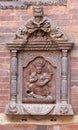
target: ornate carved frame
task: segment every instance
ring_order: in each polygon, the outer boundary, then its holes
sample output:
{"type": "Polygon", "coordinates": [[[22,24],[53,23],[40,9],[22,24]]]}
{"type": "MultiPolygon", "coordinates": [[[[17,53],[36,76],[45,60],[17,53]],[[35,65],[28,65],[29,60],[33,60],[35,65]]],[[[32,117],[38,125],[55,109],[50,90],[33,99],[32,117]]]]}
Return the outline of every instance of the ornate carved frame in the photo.
{"type": "MultiPolygon", "coordinates": [[[[57,28],[53,22],[53,21],[43,15],[43,8],[41,7],[35,7],[34,10],[35,11],[34,16],[25,23],[16,33],[16,35],[15,40],[7,44],[10,49],[11,53],[11,83],[10,102],[6,107],[6,111],[5,109],[6,114],[17,115],[74,115],[73,110],[69,100],[70,94],[70,80],[69,61],[70,63],[69,56],[70,52],[74,44],[70,42],[64,32],[57,28]],[[22,103],[21,99],[22,89],[20,83],[22,84],[22,81],[20,82],[22,76],[21,75],[22,71],[19,70],[22,69],[21,60],[22,54],[30,59],[32,59],[32,54],[34,55],[33,57],[44,55],[42,56],[46,58],[49,57],[52,59],[52,55],[58,57],[58,63],[60,64],[60,68],[58,68],[57,78],[56,95],[56,102],[55,104],[47,103],[42,104],[35,103],[37,104],[26,103],[22,103]],[[34,41],[33,42],[33,38],[30,42],[29,39],[31,35],[33,36],[35,31],[39,31],[40,30],[47,34],[46,36],[48,35],[50,39],[46,41],[44,40],[39,39],[39,41],[34,41]],[[42,21],[37,22],[33,19],[35,19],[35,16],[43,18],[42,19],[42,21]],[[40,10],[40,15],[39,13],[40,10]],[[38,50],[38,54],[37,52],[38,50]],[[59,83],[60,81],[60,85],[59,83]]],[[[28,62],[25,58],[25,64],[28,62]]]]}
{"type": "Polygon", "coordinates": [[[44,0],[38,0],[36,1],[37,0],[8,0],[10,1],[6,0],[7,1],[1,0],[0,3],[0,8],[3,9],[11,9],[15,8],[22,9],[27,9],[28,7],[29,6],[34,4],[35,5],[37,1],[38,1],[40,2],[41,5],[64,5],[65,6],[67,2],[67,0],[46,0],[48,1],[44,0]]]}

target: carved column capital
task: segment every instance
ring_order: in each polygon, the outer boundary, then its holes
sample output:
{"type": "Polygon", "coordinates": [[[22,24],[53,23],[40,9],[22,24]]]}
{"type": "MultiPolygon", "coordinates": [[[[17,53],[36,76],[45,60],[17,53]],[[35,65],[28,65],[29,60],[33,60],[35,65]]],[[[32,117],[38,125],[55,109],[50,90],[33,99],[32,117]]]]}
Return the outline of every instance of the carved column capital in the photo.
{"type": "Polygon", "coordinates": [[[15,57],[17,54],[17,50],[11,50],[11,55],[15,57]]]}
{"type": "Polygon", "coordinates": [[[69,50],[62,50],[62,57],[67,57],[68,51],[69,50]]]}

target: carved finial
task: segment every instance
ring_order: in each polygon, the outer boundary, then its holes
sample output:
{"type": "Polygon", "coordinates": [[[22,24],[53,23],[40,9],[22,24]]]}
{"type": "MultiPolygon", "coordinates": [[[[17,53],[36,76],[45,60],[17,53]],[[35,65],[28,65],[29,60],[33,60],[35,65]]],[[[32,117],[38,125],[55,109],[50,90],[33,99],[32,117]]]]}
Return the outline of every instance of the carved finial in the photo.
{"type": "Polygon", "coordinates": [[[33,11],[34,17],[39,16],[39,17],[43,16],[43,7],[39,5],[39,0],[36,4],[36,5],[33,9],[33,11]]]}
{"type": "Polygon", "coordinates": [[[36,3],[37,6],[41,4],[40,3],[38,0],[36,3]]]}

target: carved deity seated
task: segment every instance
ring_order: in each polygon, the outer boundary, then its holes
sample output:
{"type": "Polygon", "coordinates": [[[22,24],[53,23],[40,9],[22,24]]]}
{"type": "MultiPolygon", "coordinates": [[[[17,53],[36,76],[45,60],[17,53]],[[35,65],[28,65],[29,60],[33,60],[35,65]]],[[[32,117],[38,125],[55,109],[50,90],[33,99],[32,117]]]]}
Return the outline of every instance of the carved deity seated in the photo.
{"type": "Polygon", "coordinates": [[[39,58],[35,61],[34,66],[35,68],[35,72],[32,72],[29,76],[29,81],[27,82],[26,93],[27,98],[28,96],[27,100],[28,100],[32,99],[33,101],[38,100],[40,102],[44,102],[46,99],[47,103],[48,101],[53,102],[54,102],[54,99],[49,90],[48,82],[49,83],[51,81],[52,77],[53,74],[49,72],[43,72],[43,69],[45,65],[45,61],[43,59],[39,58]]]}

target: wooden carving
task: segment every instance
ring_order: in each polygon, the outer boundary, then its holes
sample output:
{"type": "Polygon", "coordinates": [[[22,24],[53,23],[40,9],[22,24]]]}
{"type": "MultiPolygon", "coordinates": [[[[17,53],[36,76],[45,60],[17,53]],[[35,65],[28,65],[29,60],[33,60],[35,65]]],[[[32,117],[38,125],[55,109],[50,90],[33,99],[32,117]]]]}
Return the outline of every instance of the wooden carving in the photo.
{"type": "Polygon", "coordinates": [[[48,33],[52,40],[55,41],[55,39],[64,39],[65,37],[64,38],[64,33],[61,31],[63,30],[61,30],[56,26],[54,24],[50,19],[45,16],[44,16],[43,12],[43,8],[38,6],[36,7],[34,7],[33,12],[34,17],[29,20],[20,28],[19,29],[16,33],[16,40],[17,38],[22,39],[22,38],[26,40],[27,40],[30,35],[31,34],[37,31],[42,31],[46,33],[47,34],[48,33]]]}
{"type": "Polygon", "coordinates": [[[25,83],[24,89],[24,93],[23,102],[26,103],[24,102],[28,102],[35,103],[33,102],[44,103],[54,103],[54,98],[52,92],[50,90],[52,86],[52,82],[53,72],[52,66],[48,63],[47,62],[43,57],[37,57],[33,62],[28,65],[27,69],[27,71],[25,67],[24,70],[24,85],[25,83]],[[28,70],[28,74],[27,72],[28,70]]]}
{"type": "Polygon", "coordinates": [[[6,110],[6,114],[31,115],[74,115],[73,110],[69,100],[70,90],[69,92],[70,87],[70,83],[69,58],[69,52],[72,48],[73,47],[73,43],[69,42],[68,38],[64,32],[59,28],[55,25],[53,21],[45,16],[44,17],[43,7],[39,6],[35,6],[33,9],[33,17],[28,20],[23,26],[19,28],[15,35],[15,38],[13,42],[7,44],[11,51],[11,84],[10,103],[7,105],[6,110]]]}

